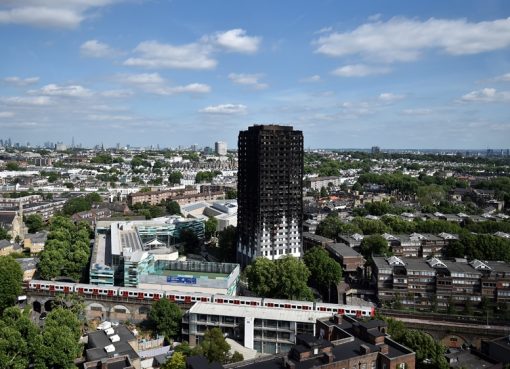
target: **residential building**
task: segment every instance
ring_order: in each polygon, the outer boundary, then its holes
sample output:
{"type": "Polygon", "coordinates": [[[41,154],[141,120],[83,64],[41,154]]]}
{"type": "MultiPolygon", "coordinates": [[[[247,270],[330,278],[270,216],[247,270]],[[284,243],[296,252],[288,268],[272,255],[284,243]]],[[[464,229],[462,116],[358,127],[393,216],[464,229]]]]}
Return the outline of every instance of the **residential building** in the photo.
{"type": "Polygon", "coordinates": [[[218,141],[216,142],[215,143],[215,152],[217,155],[224,156],[227,154],[227,146],[226,142],[218,141]]]}
{"type": "Polygon", "coordinates": [[[325,177],[315,177],[309,178],[304,181],[304,186],[311,189],[320,191],[322,187],[327,188],[331,186],[340,186],[342,183],[342,178],[337,176],[329,176],[325,177]]]}
{"type": "Polygon", "coordinates": [[[303,134],[290,126],[268,125],[255,125],[239,133],[238,146],[238,226],[239,234],[237,255],[240,263],[245,265],[257,257],[265,257],[271,259],[277,259],[286,255],[301,256],[302,252],[302,243],[301,239],[303,216],[302,191],[303,185],[303,134]]]}
{"type": "Polygon", "coordinates": [[[303,251],[305,252],[317,246],[325,248],[328,244],[334,243],[335,241],[326,237],[307,232],[302,233],[303,241],[303,251]]]}
{"type": "Polygon", "coordinates": [[[499,261],[487,261],[473,260],[469,262],[464,259],[444,260],[434,257],[428,260],[422,259],[392,256],[387,258],[383,257],[373,257],[373,279],[377,286],[378,296],[381,302],[386,303],[398,301],[405,306],[428,309],[437,308],[443,310],[456,306],[462,309],[468,302],[475,307],[481,303],[483,297],[494,303],[510,303],[510,264],[499,261]]]}
{"type": "Polygon", "coordinates": [[[362,255],[357,252],[353,249],[346,245],[342,243],[330,243],[325,246],[325,248],[331,256],[341,264],[343,273],[344,276],[348,274],[354,275],[359,273],[363,269],[365,264],[365,260],[362,255]]]}
{"type": "Polygon", "coordinates": [[[84,221],[92,225],[95,225],[96,221],[102,219],[110,218],[112,214],[111,210],[107,208],[95,208],[88,211],[79,212],[72,215],[72,218],[75,222],[84,221]]]}
{"type": "Polygon", "coordinates": [[[27,234],[24,239],[23,244],[24,248],[29,250],[30,254],[33,255],[39,254],[44,248],[47,238],[49,231],[42,231],[34,234],[27,234]]]}
{"type": "MultiPolygon", "coordinates": [[[[138,349],[138,340],[130,330],[125,325],[111,326],[110,324],[110,328],[89,333],[85,352],[86,362],[89,368],[97,368],[97,362],[105,360],[107,361],[117,357],[128,356],[131,366],[137,369],[141,369],[141,360],[137,353],[138,349]]],[[[112,368],[130,368],[126,364],[125,360],[121,360],[115,365],[111,365],[112,368]]]]}

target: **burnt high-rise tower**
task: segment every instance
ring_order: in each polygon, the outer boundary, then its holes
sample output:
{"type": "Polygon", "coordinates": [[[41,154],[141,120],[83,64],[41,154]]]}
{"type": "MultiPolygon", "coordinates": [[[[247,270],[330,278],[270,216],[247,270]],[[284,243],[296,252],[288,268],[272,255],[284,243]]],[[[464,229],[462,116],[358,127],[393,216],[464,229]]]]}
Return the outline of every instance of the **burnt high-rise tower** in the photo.
{"type": "Polygon", "coordinates": [[[303,155],[303,135],[301,131],[296,131],[290,126],[268,125],[255,125],[239,133],[238,144],[238,226],[239,235],[237,253],[239,262],[244,265],[248,264],[251,260],[257,257],[265,257],[271,259],[277,259],[285,255],[301,256],[302,246],[302,218],[303,214],[302,199],[303,155]]]}

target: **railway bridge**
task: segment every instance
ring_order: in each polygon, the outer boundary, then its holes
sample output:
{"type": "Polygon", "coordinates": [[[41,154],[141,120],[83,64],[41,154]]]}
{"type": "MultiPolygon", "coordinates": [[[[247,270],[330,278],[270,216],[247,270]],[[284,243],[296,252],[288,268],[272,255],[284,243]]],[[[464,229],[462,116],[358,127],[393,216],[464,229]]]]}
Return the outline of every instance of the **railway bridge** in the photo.
{"type": "MultiPolygon", "coordinates": [[[[85,307],[85,315],[88,320],[99,318],[103,320],[139,322],[145,320],[152,304],[154,300],[140,299],[136,300],[119,296],[83,295],[83,300],[85,307]]],[[[62,303],[61,292],[55,292],[40,290],[39,291],[29,290],[27,293],[27,302],[35,312],[40,313],[51,311],[54,305],[62,303]]],[[[188,310],[192,305],[192,303],[177,303],[183,312],[188,310]]]]}
{"type": "Polygon", "coordinates": [[[510,335],[510,323],[494,320],[485,320],[481,317],[451,316],[434,314],[401,312],[382,310],[382,314],[403,322],[407,328],[419,330],[431,335],[434,339],[451,348],[458,348],[464,345],[473,346],[480,349],[482,339],[491,339],[510,335]]]}

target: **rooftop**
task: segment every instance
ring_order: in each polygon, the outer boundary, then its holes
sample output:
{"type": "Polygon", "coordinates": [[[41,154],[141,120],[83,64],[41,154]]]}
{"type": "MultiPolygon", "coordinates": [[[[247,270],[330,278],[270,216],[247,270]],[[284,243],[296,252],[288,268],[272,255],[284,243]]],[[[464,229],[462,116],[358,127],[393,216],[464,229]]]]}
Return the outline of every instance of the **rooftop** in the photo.
{"type": "Polygon", "coordinates": [[[287,310],[261,307],[237,305],[226,305],[204,302],[198,302],[188,311],[191,313],[198,314],[239,317],[252,317],[256,319],[265,319],[283,321],[288,321],[313,323],[319,318],[329,317],[332,313],[328,312],[302,311],[287,310]]]}

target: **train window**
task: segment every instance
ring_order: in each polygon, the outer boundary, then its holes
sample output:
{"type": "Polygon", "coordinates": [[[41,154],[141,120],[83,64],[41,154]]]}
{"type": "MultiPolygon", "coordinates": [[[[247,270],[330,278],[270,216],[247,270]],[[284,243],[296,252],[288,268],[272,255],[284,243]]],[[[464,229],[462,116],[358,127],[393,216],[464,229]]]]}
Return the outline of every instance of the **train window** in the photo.
{"type": "Polygon", "coordinates": [[[251,301],[251,303],[249,303],[253,306],[256,306],[257,304],[257,302],[255,301],[251,301]]]}

